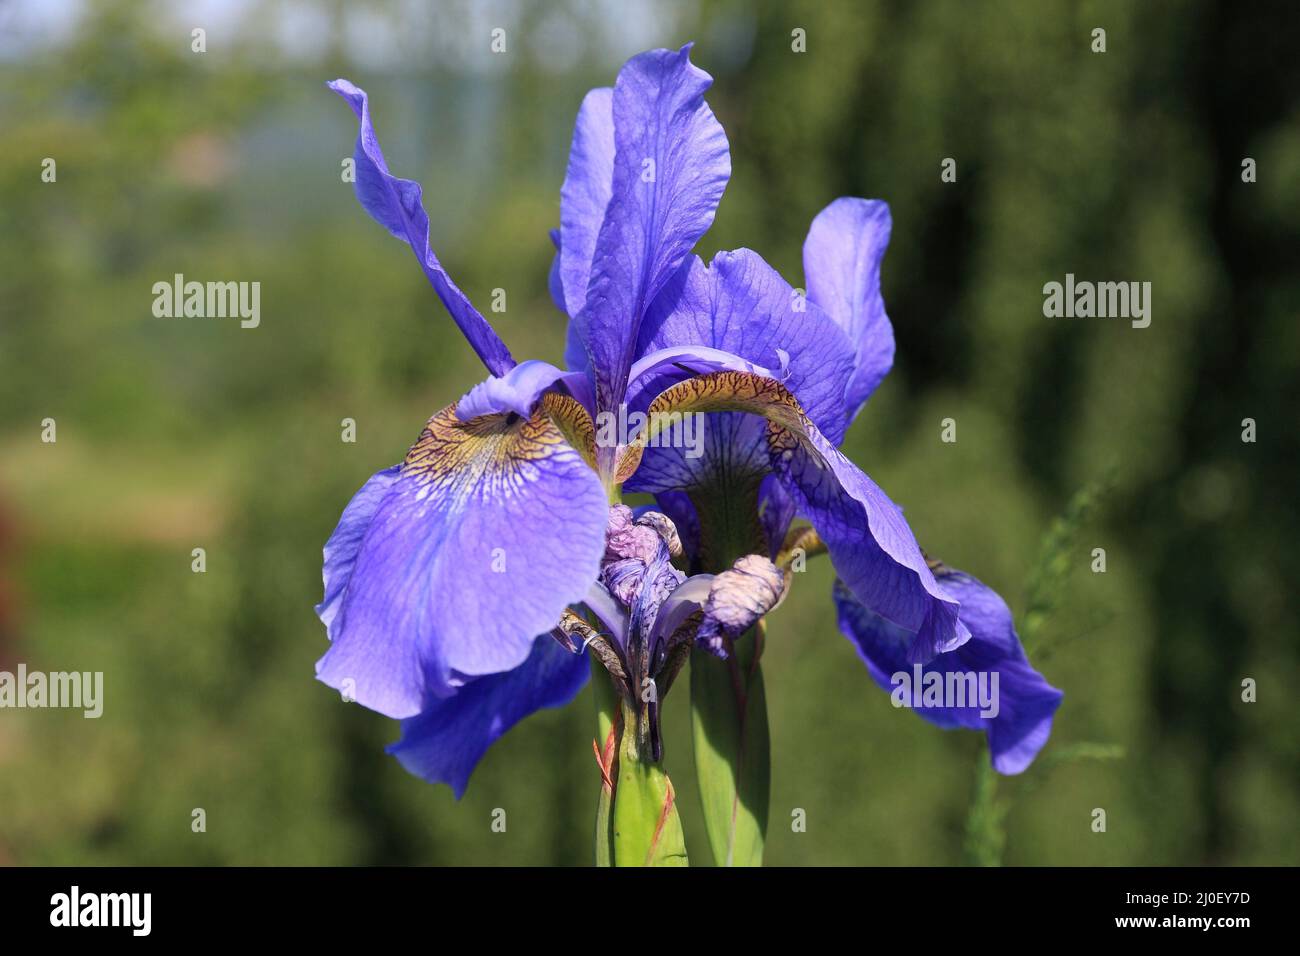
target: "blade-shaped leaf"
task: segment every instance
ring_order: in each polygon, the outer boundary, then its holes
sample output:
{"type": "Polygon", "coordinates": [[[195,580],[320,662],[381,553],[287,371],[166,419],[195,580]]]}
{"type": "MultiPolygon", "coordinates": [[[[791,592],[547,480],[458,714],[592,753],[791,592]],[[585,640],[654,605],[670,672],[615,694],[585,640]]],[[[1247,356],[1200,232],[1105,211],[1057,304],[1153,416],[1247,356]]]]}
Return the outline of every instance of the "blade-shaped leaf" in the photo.
{"type": "Polygon", "coordinates": [[[691,665],[691,700],[695,766],[704,812],[706,831],[717,866],[761,866],[770,797],[769,733],[763,680],[759,663],[764,627],[761,622],[735,643],[727,661],[702,650],[693,651],[691,665]]]}

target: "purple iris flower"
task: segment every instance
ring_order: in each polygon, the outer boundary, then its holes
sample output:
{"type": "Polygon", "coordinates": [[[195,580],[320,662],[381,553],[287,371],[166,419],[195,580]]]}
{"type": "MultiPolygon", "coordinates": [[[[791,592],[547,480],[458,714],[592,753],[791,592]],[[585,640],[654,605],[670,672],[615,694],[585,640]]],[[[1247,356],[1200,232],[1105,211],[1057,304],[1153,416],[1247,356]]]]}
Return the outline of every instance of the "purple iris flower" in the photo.
{"type": "MultiPolygon", "coordinates": [[[[771,557],[799,536],[790,528],[796,516],[809,518],[827,544],[839,577],[834,593],[841,631],[854,643],[873,677],[886,691],[894,689],[893,674],[914,672],[970,675],[943,685],[964,688],[970,679],[996,682],[997,714],[979,706],[918,706],[917,714],[940,726],[986,730],[993,767],[1005,775],[1023,772],[1048,740],[1053,716],[1063,695],[1031,667],[1017,638],[1006,603],[992,590],[966,574],[929,562],[941,591],[960,603],[958,639],[947,644],[930,641],[887,611],[889,583],[870,594],[865,586],[845,587],[845,580],[862,580],[852,521],[835,521],[846,504],[843,491],[855,486],[850,464],[841,486],[805,458],[773,457],[762,420],[725,411],[709,415],[706,454],[692,459],[679,448],[648,448],[626,489],[656,493],[660,506],[677,521],[693,560],[701,562],[700,524],[709,520],[695,502],[724,484],[732,497],[751,487],[771,557]]],[[[756,288],[774,286],[773,299],[795,294],[753,253],[721,253],[707,269],[697,257],[675,279],[678,287],[662,294],[643,330],[643,349],[651,351],[696,340],[758,361],[776,347],[788,354],[784,382],[821,426],[822,435],[837,442],[893,365],[894,337],[881,294],[880,267],[890,238],[891,220],[886,203],[846,197],[836,200],[814,218],[802,251],[808,298],[802,315],[791,317],[772,306],[769,315],[804,323],[797,331],[777,321],[754,322],[756,288]],[[848,380],[837,402],[836,337],[825,325],[827,317],[854,344],[848,380]],[[830,397],[821,389],[830,378],[830,397]],[[812,343],[799,333],[812,331],[812,343]]],[[[677,370],[664,370],[648,390],[660,389],[677,370]]]]}
{"type": "Polygon", "coordinates": [[[588,680],[588,652],[600,660],[629,700],[650,682],[658,691],[638,712],[647,750],[658,760],[657,706],[692,645],[720,652],[783,598],[790,575],[772,561],[795,514],[810,521],[830,555],[846,596],[902,632],[907,660],[927,664],[972,639],[955,594],[938,582],[896,505],[837,448],[851,419],[892,364],[893,337],[879,297],[879,263],[889,231],[885,205],[842,198],[817,217],[804,250],[809,293],[797,292],[752,250],[719,253],[708,266],[690,253],[711,222],[731,171],[727,137],[702,97],[712,79],[689,62],[689,47],[640,54],[624,65],[613,88],[593,90],[581,104],[563,190],[550,292],[570,318],[565,371],[538,360],[516,363],[498,335],[449,277],[428,245],[429,225],[418,183],[391,176],[375,135],[365,93],[344,79],[329,84],[357,114],[356,193],[367,213],[405,242],[491,376],[431,418],[401,464],[376,473],[350,501],[325,549],[325,600],[316,608],[333,643],[317,665],[317,677],[365,706],[402,721],[402,739],[390,748],[410,771],[462,794],[474,766],[493,741],[534,710],[568,703],[588,680]],[[712,517],[695,492],[724,465],[758,497],[767,554],[748,554],[687,578],[672,561],[684,549],[699,548],[712,517]],[[640,435],[599,442],[596,422],[627,410],[656,415],[707,413],[706,453],[697,459],[640,435]],[[661,508],[634,513],[615,503],[621,489],[655,492],[661,508]]]}

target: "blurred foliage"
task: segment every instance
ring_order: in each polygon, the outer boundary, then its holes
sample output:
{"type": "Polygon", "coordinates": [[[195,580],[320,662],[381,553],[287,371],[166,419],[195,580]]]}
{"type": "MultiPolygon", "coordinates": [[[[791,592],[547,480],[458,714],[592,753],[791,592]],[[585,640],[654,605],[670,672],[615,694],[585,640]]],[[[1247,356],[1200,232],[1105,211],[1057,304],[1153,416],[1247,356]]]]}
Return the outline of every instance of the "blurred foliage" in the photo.
{"type": "MultiPolygon", "coordinates": [[[[407,775],[382,749],[397,729],[312,680],[326,638],[311,608],[320,595],[320,549],[350,494],[373,472],[399,459],[426,419],[482,376],[404,248],[366,218],[339,173],[356,135],[352,115],[321,84],[341,74],[368,88],[391,167],[423,182],[440,258],[481,308],[503,287],[509,311],[491,317],[517,356],[560,360],[564,332],[545,285],[569,136],[581,96],[637,50],[697,40],[693,59],[716,77],[710,101],[730,135],[734,174],[702,253],[748,245],[801,285],[800,245],[812,216],[839,194],[888,199],[895,223],[882,281],[898,342],[896,368],[852,428],[845,449],[900,503],[925,549],[999,589],[1047,657],[1034,659],[1066,695],[1049,746],[1022,778],[993,778],[978,734],[943,732],[890,706],[835,629],[829,565],[814,562],[770,623],[765,667],[775,780],[766,859],[773,864],[1008,862],[1101,864],[1300,863],[1300,728],[1289,704],[1300,676],[1294,583],[1299,577],[1300,272],[1300,115],[1292,6],[1230,2],[750,3],[243,3],[208,26],[208,53],[192,54],[186,3],[86,3],[68,35],[30,46],[6,34],[0,72],[0,476],[0,663],[105,672],[105,715],[95,722],[66,711],[0,711],[0,860],[34,864],[587,863],[597,787],[591,699],[528,719],[488,753],[462,801],[407,775]],[[1153,282],[1153,324],[1043,318],[1042,285],[1064,276],[1153,282]],[[262,324],[153,318],[151,285],[172,276],[262,282],[262,324]],[[1110,487],[1099,510],[1071,496],[1102,481],[1110,487]],[[511,52],[493,58],[487,31],[505,25],[511,52]],[[980,812],[997,825],[972,844],[970,827],[980,812]],[[939,181],[941,158],[957,159],[957,183],[939,181]],[[1107,29],[1107,53],[1089,51],[1092,27],[1107,29]],[[207,549],[207,573],[190,573],[193,547],[207,549]],[[57,419],[58,443],[39,441],[44,417],[57,419]],[[356,444],[339,441],[342,418],[359,423],[356,444]],[[957,419],[958,442],[938,440],[944,417],[957,419]],[[1089,570],[1092,548],[1107,549],[1107,573],[1089,570]],[[1258,183],[1240,181],[1245,156],[1258,160],[1258,183]],[[57,159],[57,183],[40,181],[42,158],[57,159]],[[1094,807],[1107,809],[1108,833],[1090,831],[1094,807]],[[1245,677],[1258,681],[1258,703],[1241,702],[1245,677]],[[496,807],[508,811],[507,833],[489,828],[496,807]],[[195,807],[207,810],[207,832],[190,831],[195,807]],[[793,29],[806,30],[807,53],[791,52],[793,29]],[[1239,438],[1246,417],[1257,421],[1257,443],[1239,438]]],[[[666,706],[667,766],[678,786],[688,845],[701,845],[685,700],[666,706]]],[[[29,6],[0,0],[0,29],[29,6]]]]}

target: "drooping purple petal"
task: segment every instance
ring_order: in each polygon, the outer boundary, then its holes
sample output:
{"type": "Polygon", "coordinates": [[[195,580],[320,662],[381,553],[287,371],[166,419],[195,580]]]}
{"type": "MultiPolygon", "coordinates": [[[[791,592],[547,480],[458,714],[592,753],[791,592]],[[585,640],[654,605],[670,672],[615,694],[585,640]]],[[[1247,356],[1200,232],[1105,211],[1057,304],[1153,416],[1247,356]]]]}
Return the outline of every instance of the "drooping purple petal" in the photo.
{"type": "Polygon", "coordinates": [[[923,663],[968,641],[970,633],[958,618],[958,602],[939,587],[900,510],[875,483],[814,428],[808,427],[798,441],[790,432],[771,432],[773,469],[795,499],[799,513],[808,519],[824,542],[837,573],[863,605],[914,635],[909,652],[913,661],[923,663]]]}
{"type": "Polygon", "coordinates": [[[724,486],[738,493],[746,482],[757,482],[770,467],[765,422],[752,416],[735,413],[713,413],[687,418],[660,431],[653,445],[644,450],[639,467],[624,486],[627,491],[660,494],[677,490],[719,489],[724,486]]]}
{"type": "Polygon", "coordinates": [[[958,620],[958,603],[938,586],[898,507],[824,436],[802,410],[795,397],[780,381],[746,372],[726,371],[687,379],[662,392],[647,409],[648,418],[704,412],[744,413],[766,418],[769,464],[795,501],[797,512],[812,522],[828,550],[837,571],[863,604],[916,636],[911,649],[915,660],[923,662],[966,641],[970,634],[958,620]]]}
{"type": "Polygon", "coordinates": [[[409,772],[431,783],[449,784],[458,800],[463,795],[472,771],[489,747],[519,721],[538,710],[568,704],[585,685],[590,671],[587,654],[568,652],[547,634],[536,639],[526,660],[519,666],[506,672],[476,678],[468,682],[452,696],[436,700],[417,716],[402,721],[402,738],[387,748],[409,772]]]}
{"type": "MultiPolygon", "coordinates": [[[[712,78],[689,62],[689,45],[676,52],[658,49],[633,57],[620,72],[612,97],[615,151],[611,193],[595,244],[591,275],[581,312],[575,320],[577,337],[585,344],[596,379],[598,408],[613,409],[622,401],[643,315],[710,225],[731,171],[726,135],[702,97],[712,78]]],[[[575,241],[574,259],[584,258],[575,241]]],[[[566,302],[571,299],[566,275],[566,302]]]]}
{"type": "Polygon", "coordinates": [[[536,636],[552,629],[567,606],[582,600],[596,578],[604,545],[607,503],[600,480],[542,412],[529,419],[498,415],[459,421],[453,405],[433,417],[396,474],[382,473],[385,484],[359,495],[342,521],[325,603],[333,644],[317,666],[319,680],[351,692],[361,704],[395,718],[413,717],[472,677],[511,670],[524,662],[536,636]],[[345,587],[339,592],[347,549],[355,549],[345,587]],[[366,512],[371,520],[360,534],[366,512]]]}
{"type": "Polygon", "coordinates": [[[809,298],[827,312],[847,334],[855,353],[855,367],[844,398],[851,418],[892,368],[895,348],[893,329],[885,310],[880,285],[880,265],[890,237],[891,219],[888,205],[882,201],[843,197],[832,202],[815,217],[802,250],[809,298]]]}
{"type": "Polygon", "coordinates": [[[1002,774],[1018,774],[1028,767],[1049,738],[1053,716],[1064,696],[1030,665],[1015,633],[1009,609],[997,594],[970,576],[949,570],[938,575],[939,583],[961,602],[961,620],[971,629],[971,640],[955,650],[940,655],[926,665],[917,665],[909,660],[910,635],[862,606],[841,582],[837,582],[835,597],[841,631],[854,643],[873,680],[902,704],[913,707],[919,716],[943,728],[960,727],[986,731],[993,767],[1002,774]],[[941,680],[937,706],[926,706],[925,687],[941,680]]]}
{"type": "Polygon", "coordinates": [[[493,375],[504,375],[515,363],[507,348],[495,331],[450,278],[429,246],[429,220],[422,203],[420,184],[413,181],[396,178],[390,174],[373,128],[365,92],[343,78],[326,85],[346,100],[361,123],[354,154],[356,169],[355,191],[362,205],[371,216],[398,238],[408,243],[437,294],[474,350],[493,375]]]}

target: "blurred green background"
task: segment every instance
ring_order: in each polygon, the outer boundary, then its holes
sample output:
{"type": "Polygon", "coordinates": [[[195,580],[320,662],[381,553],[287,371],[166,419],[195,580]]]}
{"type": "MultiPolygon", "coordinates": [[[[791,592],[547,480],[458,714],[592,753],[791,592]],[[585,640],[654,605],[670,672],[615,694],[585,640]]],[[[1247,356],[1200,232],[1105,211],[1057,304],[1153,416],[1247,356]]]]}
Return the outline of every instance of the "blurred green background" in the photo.
{"type": "MultiPolygon", "coordinates": [[[[811,217],[840,194],[887,199],[895,224],[882,282],[898,340],[896,368],[853,427],[845,449],[900,503],[926,549],[994,585],[1012,604],[1039,669],[1067,695],[1039,764],[990,790],[980,736],[939,730],[889,705],[834,625],[829,564],[814,563],[770,623],[766,670],[774,755],[769,864],[1247,864],[1300,863],[1300,724],[1297,720],[1300,442],[1300,129],[1295,16],[1286,6],[1224,2],[775,4],[282,2],[156,3],[0,2],[0,668],[104,671],[105,713],[0,710],[0,861],[23,864],[586,864],[597,788],[591,695],[529,719],[489,752],[461,801],[410,776],[381,750],[398,728],[317,683],[321,547],[349,497],[371,473],[399,460],[428,417],[484,375],[405,249],[366,217],[339,173],[356,135],[352,114],[322,83],[343,74],[367,89],[393,171],[423,181],[437,253],[482,310],[505,288],[509,311],[491,317],[516,356],[561,361],[564,324],[545,291],[568,143],[580,98],[639,50],[697,40],[693,59],[716,78],[709,100],[729,134],[734,173],[702,253],[748,245],[802,286],[800,247],[811,217]],[[1153,283],[1153,324],[1042,317],[1042,285],[1065,276],[1153,283]],[[186,278],[261,281],[261,325],[152,316],[153,282],[186,278]],[[957,159],[958,182],[940,182],[942,158],[957,159]],[[492,28],[506,29],[507,53],[490,53],[492,28]],[[341,419],[356,419],[357,443],[340,442],[341,419]],[[940,442],[940,421],[955,418],[958,442],[940,442]],[[194,547],[207,549],[207,573],[190,572],[194,547]],[[1107,30],[1107,52],[1090,52],[1092,28],[1107,30]],[[1258,182],[1241,182],[1242,158],[1257,160],[1258,182]],[[42,419],[57,420],[57,444],[41,442],[42,419]],[[207,53],[191,52],[192,28],[206,29],[207,53]],[[57,160],[57,182],[41,182],[42,158],[57,160]],[[1256,419],[1258,441],[1242,443],[1242,419],[1256,419]],[[507,832],[491,832],[493,809],[507,809],[507,832]],[[1093,808],[1107,810],[1107,833],[1092,832],[1093,808]],[[192,809],[206,810],[207,832],[191,832],[192,809]],[[1258,681],[1257,703],[1240,699],[1246,677],[1258,681]],[[1089,570],[1096,547],[1108,554],[1105,574],[1089,570]],[[793,29],[806,30],[807,53],[791,51],[793,29]],[[791,832],[793,809],[806,811],[807,832],[791,832]]],[[[685,683],[667,702],[667,756],[696,863],[707,861],[692,778],[685,683]]]]}

